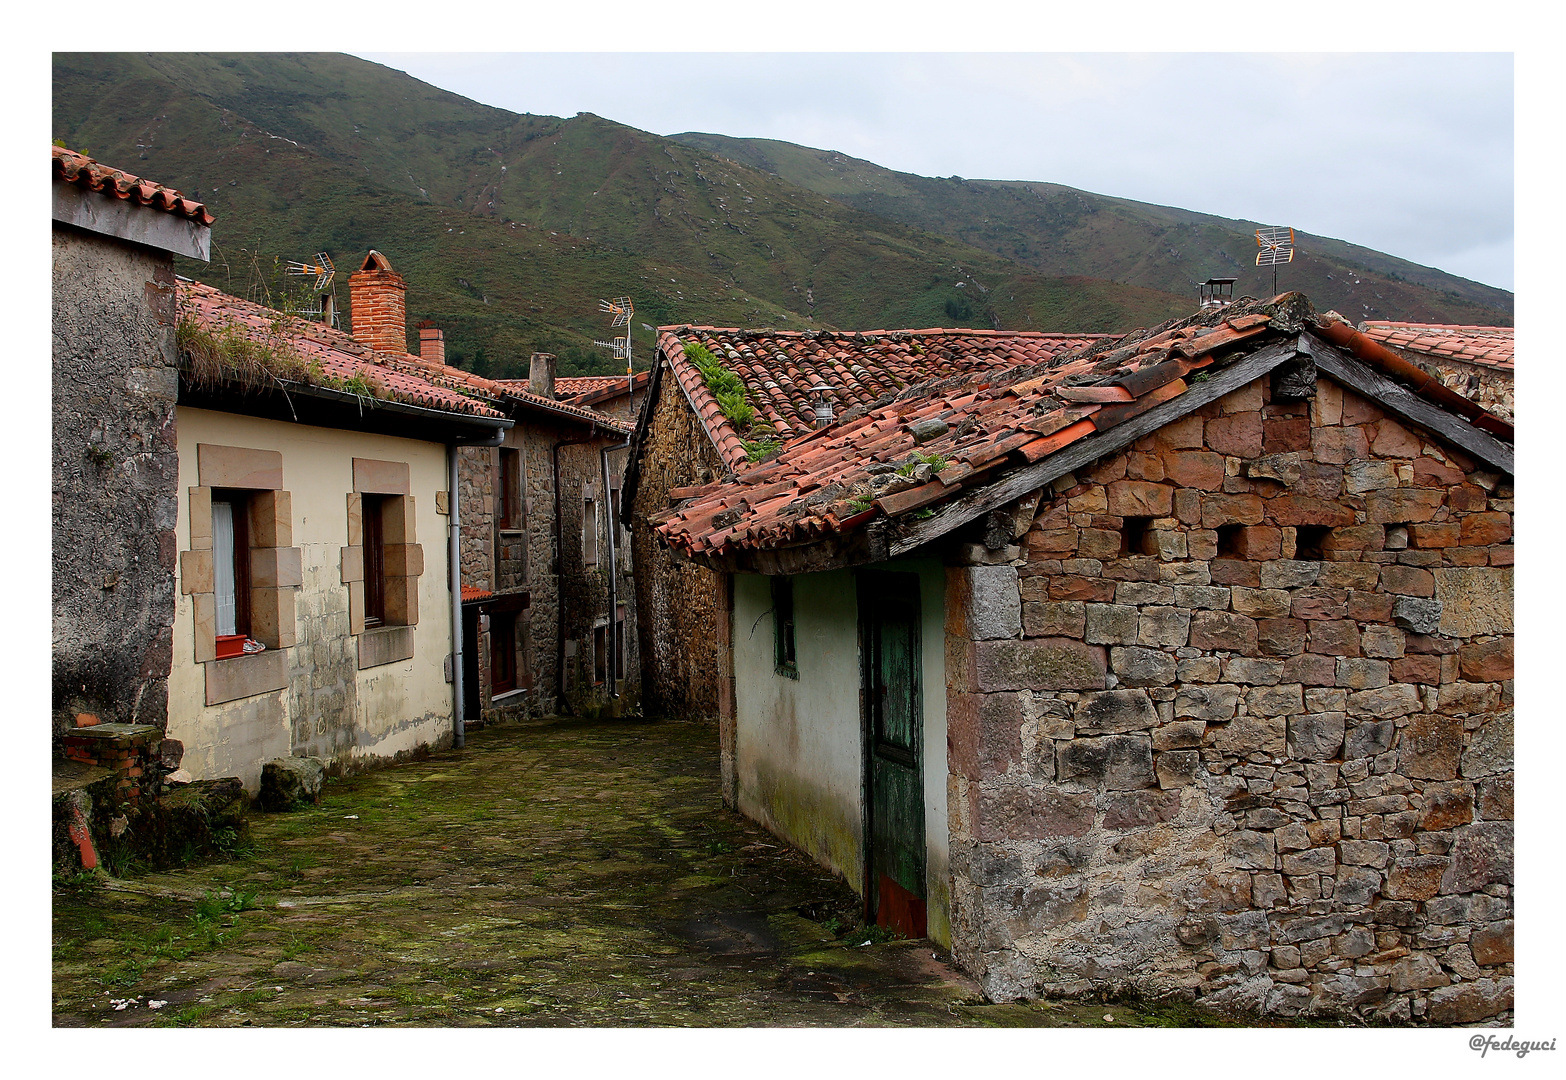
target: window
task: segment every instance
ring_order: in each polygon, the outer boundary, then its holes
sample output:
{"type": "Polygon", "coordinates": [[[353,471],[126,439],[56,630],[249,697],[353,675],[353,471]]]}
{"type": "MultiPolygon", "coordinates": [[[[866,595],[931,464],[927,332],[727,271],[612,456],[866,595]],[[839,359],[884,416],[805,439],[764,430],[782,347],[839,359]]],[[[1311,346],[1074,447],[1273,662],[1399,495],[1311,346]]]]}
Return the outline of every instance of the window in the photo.
{"type": "Polygon", "coordinates": [[[491,672],[491,696],[497,695],[517,689],[516,641],[516,611],[491,611],[489,615],[491,672]]]}
{"type": "Polygon", "coordinates": [[[507,530],[520,530],[524,528],[524,511],[521,454],[519,450],[503,447],[499,450],[499,504],[498,527],[507,530]]]}
{"type": "Polygon", "coordinates": [[[217,489],[212,494],[213,581],[216,623],[215,633],[218,637],[249,636],[251,629],[251,580],[248,493],[229,489],[217,489]]]}
{"type": "Polygon", "coordinates": [[[779,576],[771,578],[771,587],[774,623],[775,645],[775,667],[777,674],[798,679],[795,645],[795,628],[792,578],[779,576]]]}
{"type": "Polygon", "coordinates": [[[364,624],[367,628],[382,626],[385,620],[386,580],[383,510],[384,496],[367,494],[362,496],[362,513],[364,577],[364,624]]]}
{"type": "Polygon", "coordinates": [[[597,504],[593,496],[592,489],[588,488],[584,501],[582,546],[584,565],[593,566],[598,565],[598,521],[597,504]]]}
{"type": "Polygon", "coordinates": [[[607,642],[607,636],[608,628],[606,624],[595,626],[593,631],[594,667],[594,685],[602,685],[607,680],[607,661],[608,657],[607,642]]]}

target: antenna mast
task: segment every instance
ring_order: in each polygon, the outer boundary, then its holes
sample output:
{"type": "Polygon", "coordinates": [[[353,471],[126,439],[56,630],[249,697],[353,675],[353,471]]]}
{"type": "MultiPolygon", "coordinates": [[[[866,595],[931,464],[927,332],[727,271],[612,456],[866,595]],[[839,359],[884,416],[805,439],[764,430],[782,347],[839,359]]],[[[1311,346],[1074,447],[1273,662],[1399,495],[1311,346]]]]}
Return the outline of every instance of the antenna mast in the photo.
{"type": "Polygon", "coordinates": [[[304,310],[300,314],[321,317],[324,324],[336,328],[338,324],[334,293],[329,291],[335,276],[335,267],[326,252],[316,254],[314,263],[288,262],[286,272],[290,276],[301,276],[313,279],[313,290],[317,295],[317,302],[314,307],[304,310]]]}
{"type": "Polygon", "coordinates": [[[1294,230],[1290,227],[1265,227],[1257,230],[1255,234],[1259,249],[1256,261],[1257,267],[1269,265],[1273,267],[1273,295],[1277,296],[1277,265],[1292,262],[1294,255],[1294,230]]]}
{"type": "Polygon", "coordinates": [[[615,359],[625,359],[627,366],[628,390],[634,401],[634,373],[632,368],[630,319],[634,311],[634,306],[629,296],[621,296],[611,300],[599,300],[599,311],[612,314],[611,329],[625,327],[625,337],[614,337],[609,341],[594,341],[595,346],[611,349],[615,359]]]}

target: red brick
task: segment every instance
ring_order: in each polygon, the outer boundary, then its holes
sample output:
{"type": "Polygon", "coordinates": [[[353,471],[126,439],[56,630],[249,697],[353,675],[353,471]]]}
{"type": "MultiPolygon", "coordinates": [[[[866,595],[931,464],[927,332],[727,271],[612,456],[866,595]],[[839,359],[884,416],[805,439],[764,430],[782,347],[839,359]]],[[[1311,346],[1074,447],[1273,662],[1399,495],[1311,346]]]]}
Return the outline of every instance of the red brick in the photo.
{"type": "Polygon", "coordinates": [[[1207,421],[1205,429],[1205,444],[1213,451],[1221,454],[1245,458],[1252,458],[1262,455],[1264,442],[1262,420],[1259,414],[1254,412],[1246,412],[1207,421]]]}
{"type": "Polygon", "coordinates": [[[1486,546],[1503,542],[1511,537],[1512,533],[1511,515],[1501,512],[1473,513],[1463,518],[1461,524],[1461,541],[1464,546],[1486,546]]]}
{"type": "Polygon", "coordinates": [[[1498,682],[1513,678],[1514,641],[1510,636],[1482,643],[1461,646],[1458,653],[1461,673],[1466,680],[1479,683],[1498,682]]]}
{"type": "Polygon", "coordinates": [[[1263,452],[1267,454],[1294,451],[1311,451],[1312,428],[1308,417],[1293,417],[1291,418],[1265,421],[1264,426],[1263,452]]]}
{"type": "Polygon", "coordinates": [[[1281,526],[1320,526],[1346,527],[1354,525],[1355,517],[1353,510],[1334,502],[1291,494],[1279,496],[1268,501],[1266,508],[1267,519],[1281,526]]]}

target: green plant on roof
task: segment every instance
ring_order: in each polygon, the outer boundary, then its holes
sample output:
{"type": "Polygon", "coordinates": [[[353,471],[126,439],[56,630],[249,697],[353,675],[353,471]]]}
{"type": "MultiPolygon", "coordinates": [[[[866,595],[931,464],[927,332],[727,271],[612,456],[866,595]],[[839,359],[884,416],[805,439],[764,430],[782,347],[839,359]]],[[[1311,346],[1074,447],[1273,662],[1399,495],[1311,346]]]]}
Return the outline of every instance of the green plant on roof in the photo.
{"type": "Polygon", "coordinates": [[[756,418],[756,410],[748,400],[748,389],[736,374],[724,366],[709,349],[697,342],[686,342],[683,347],[686,355],[696,366],[706,386],[712,391],[723,415],[742,432],[748,432],[756,418]]]}
{"type": "Polygon", "coordinates": [[[198,389],[215,389],[221,386],[237,386],[245,390],[260,390],[287,382],[326,387],[363,397],[385,398],[390,395],[373,373],[361,371],[346,379],[327,374],[318,359],[307,360],[281,331],[289,316],[280,312],[268,331],[256,332],[231,321],[215,329],[200,323],[188,315],[182,315],[175,328],[181,369],[188,383],[198,389]]]}
{"type": "Polygon", "coordinates": [[[767,457],[781,449],[781,441],[774,438],[764,438],[752,440],[742,440],[742,445],[745,451],[748,462],[755,463],[767,457]]]}
{"type": "Polygon", "coordinates": [[[921,465],[929,465],[934,473],[938,473],[949,464],[949,459],[944,455],[937,453],[931,453],[927,454],[914,449],[907,460],[898,470],[899,474],[905,476],[912,476],[917,468],[921,465]]]}

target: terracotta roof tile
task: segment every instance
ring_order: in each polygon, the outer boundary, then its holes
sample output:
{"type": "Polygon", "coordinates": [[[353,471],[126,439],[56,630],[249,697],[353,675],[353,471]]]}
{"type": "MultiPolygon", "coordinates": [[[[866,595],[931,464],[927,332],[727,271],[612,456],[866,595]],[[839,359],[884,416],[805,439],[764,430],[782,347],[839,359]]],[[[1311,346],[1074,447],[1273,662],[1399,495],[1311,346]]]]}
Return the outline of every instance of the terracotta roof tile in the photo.
{"type": "MultiPolygon", "coordinates": [[[[915,380],[861,412],[847,412],[835,423],[787,442],[775,457],[722,482],[671,491],[672,509],[653,518],[661,541],[694,557],[790,546],[858,528],[877,515],[896,516],[919,511],[1012,468],[1034,462],[1187,391],[1185,376],[1267,334],[1268,318],[1237,309],[1230,314],[1200,315],[1182,325],[1124,338],[1062,338],[1057,335],[982,336],[969,331],[880,332],[886,339],[864,342],[896,357],[881,368],[888,379],[915,380]],[[1007,365],[996,365],[977,358],[973,343],[1006,345],[1007,365]],[[913,344],[922,345],[924,356],[945,351],[949,358],[919,370],[913,344]],[[1036,361],[1020,366],[1008,362],[1031,351],[1036,361]],[[1192,355],[1172,358],[1173,348],[1192,355]]],[[[663,329],[659,345],[693,398],[701,376],[683,356],[682,340],[700,340],[714,351],[733,348],[735,331],[663,329]]],[[[789,356],[807,356],[823,347],[821,341],[794,334],[789,356]]],[[[719,440],[738,439],[726,421],[717,432],[719,440]]],[[[765,344],[772,348],[782,335],[769,334],[765,344]]],[[[708,394],[697,409],[706,415],[708,394]]]]}
{"type": "Polygon", "coordinates": [[[1426,356],[1433,360],[1450,359],[1502,370],[1508,373],[1514,372],[1514,330],[1510,327],[1428,324],[1384,321],[1366,321],[1357,328],[1368,337],[1388,347],[1426,356]]]}
{"type": "Polygon", "coordinates": [[[80,153],[60,147],[52,147],[52,175],[74,185],[187,218],[208,227],[215,219],[203,204],[187,198],[179,191],[102,164],[80,153]]]}
{"type": "Polygon", "coordinates": [[[703,422],[716,449],[732,470],[748,464],[743,438],[723,413],[684,347],[688,342],[703,345],[744,383],[759,419],[770,425],[782,441],[801,436],[814,430],[814,386],[826,384],[838,416],[856,408],[868,408],[931,378],[986,375],[1040,362],[1091,343],[1113,340],[1110,336],[956,329],[882,330],[855,332],[748,330],[693,326],[665,326],[658,330],[658,346],[703,422]]]}

